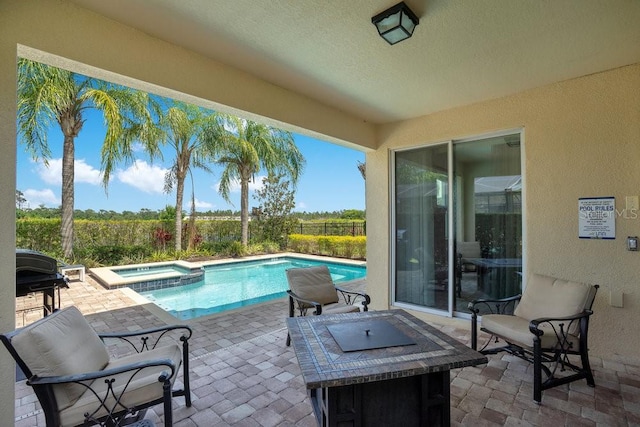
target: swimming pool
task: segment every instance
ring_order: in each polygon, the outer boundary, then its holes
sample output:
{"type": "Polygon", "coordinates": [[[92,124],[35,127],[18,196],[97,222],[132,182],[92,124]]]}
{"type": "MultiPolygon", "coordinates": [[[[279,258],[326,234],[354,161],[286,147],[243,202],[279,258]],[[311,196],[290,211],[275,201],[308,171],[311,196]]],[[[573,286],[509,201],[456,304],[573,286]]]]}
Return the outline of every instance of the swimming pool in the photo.
{"type": "Polygon", "coordinates": [[[335,283],[341,283],[366,277],[366,265],[346,264],[292,257],[278,257],[252,261],[236,262],[204,266],[204,279],[195,283],[137,292],[177,318],[185,320],[284,297],[288,288],[285,269],[321,265],[327,265],[335,283]]]}

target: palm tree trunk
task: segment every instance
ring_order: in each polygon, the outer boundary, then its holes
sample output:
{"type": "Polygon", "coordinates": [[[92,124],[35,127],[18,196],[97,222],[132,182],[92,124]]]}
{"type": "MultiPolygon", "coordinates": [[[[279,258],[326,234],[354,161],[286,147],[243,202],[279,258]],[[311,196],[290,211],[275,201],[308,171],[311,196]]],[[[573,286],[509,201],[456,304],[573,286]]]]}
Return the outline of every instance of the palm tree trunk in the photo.
{"type": "Polygon", "coordinates": [[[73,260],[73,254],[74,226],[73,220],[74,212],[74,137],[69,135],[64,135],[62,169],[62,192],[61,197],[62,201],[61,212],[61,243],[64,257],[68,260],[73,260]]]}
{"type": "Polygon", "coordinates": [[[249,184],[248,179],[242,178],[241,183],[241,242],[244,247],[248,246],[248,206],[249,184]]]}
{"type": "Polygon", "coordinates": [[[183,203],[184,183],[184,177],[181,177],[179,172],[176,179],[177,180],[176,191],[176,201],[175,224],[175,250],[179,252],[182,248],[182,207],[183,203]]]}

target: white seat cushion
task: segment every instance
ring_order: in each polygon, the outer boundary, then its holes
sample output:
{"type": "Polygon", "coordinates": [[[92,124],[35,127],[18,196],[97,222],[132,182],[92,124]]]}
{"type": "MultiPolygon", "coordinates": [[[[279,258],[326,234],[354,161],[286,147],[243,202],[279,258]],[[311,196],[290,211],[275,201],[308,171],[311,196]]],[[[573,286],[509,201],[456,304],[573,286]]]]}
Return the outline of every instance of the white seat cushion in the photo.
{"type": "Polygon", "coordinates": [[[350,305],[343,303],[334,303],[332,304],[328,304],[322,307],[322,314],[337,314],[344,313],[357,312],[361,311],[359,307],[355,305],[350,305]]]}
{"type": "MultiPolygon", "coordinates": [[[[132,381],[127,384],[133,375],[131,371],[114,376],[114,387],[116,396],[120,396],[122,391],[126,386],[126,394],[122,397],[121,402],[124,406],[130,408],[147,403],[154,400],[162,399],[163,393],[162,383],[158,379],[163,370],[170,374],[170,368],[163,366],[145,368],[134,375],[132,381]]],[[[111,360],[104,369],[114,368],[134,363],[158,359],[170,359],[176,367],[175,375],[171,378],[171,385],[175,381],[182,358],[181,348],[177,344],[173,344],[151,350],[111,360]]],[[[99,408],[97,396],[90,390],[84,389],[85,391],[79,399],[71,406],[61,411],[60,416],[63,425],[74,425],[81,424],[85,418],[85,413],[91,413],[100,409],[93,417],[97,418],[106,415],[107,411],[103,408],[99,408]]],[[[98,379],[91,384],[92,389],[97,392],[98,396],[103,396],[107,386],[104,379],[98,379]]],[[[107,401],[107,408],[113,408],[116,402],[111,396],[107,401]]],[[[118,411],[117,407],[114,412],[118,411]]]]}
{"type": "MultiPolygon", "coordinates": [[[[534,336],[529,329],[530,321],[514,315],[508,315],[491,314],[487,315],[483,315],[481,321],[481,327],[485,330],[503,338],[507,342],[527,348],[532,348],[534,336]]],[[[544,348],[554,348],[558,342],[557,336],[549,324],[541,324],[540,327],[545,333],[541,336],[541,346],[544,348]]],[[[569,335],[567,339],[576,349],[579,342],[578,338],[574,335],[569,335]]]]}

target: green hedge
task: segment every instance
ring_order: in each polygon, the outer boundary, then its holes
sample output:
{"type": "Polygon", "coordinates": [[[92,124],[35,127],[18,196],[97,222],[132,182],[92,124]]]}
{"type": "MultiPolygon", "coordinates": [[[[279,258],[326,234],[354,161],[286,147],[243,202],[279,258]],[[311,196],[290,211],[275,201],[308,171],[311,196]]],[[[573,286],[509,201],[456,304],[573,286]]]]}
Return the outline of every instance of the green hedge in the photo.
{"type": "Polygon", "coordinates": [[[60,234],[61,224],[61,219],[20,219],[16,221],[16,247],[30,249],[45,252],[52,254],[57,254],[61,253],[61,238],[60,234]]]}
{"type": "Polygon", "coordinates": [[[366,259],[366,236],[322,236],[293,234],[289,236],[288,249],[293,252],[330,256],[347,258],[366,259]]]}
{"type": "MultiPolygon", "coordinates": [[[[174,253],[174,225],[172,221],[149,220],[74,220],[74,260],[64,260],[71,263],[81,262],[90,265],[112,265],[120,263],[141,262],[150,259],[162,259],[168,254],[172,256],[189,256],[186,252],[174,253]]],[[[289,237],[288,249],[295,252],[359,259],[366,259],[366,236],[327,236],[294,234],[289,237]]],[[[60,237],[61,220],[57,219],[43,219],[23,218],[16,221],[16,247],[41,251],[61,260],[63,259],[60,237]]],[[[221,254],[236,256],[242,255],[246,250],[239,246],[240,236],[240,221],[207,221],[195,221],[200,243],[197,250],[189,253],[199,253],[203,256],[221,254]]],[[[271,242],[251,242],[255,245],[267,245],[264,250],[268,252],[273,250],[271,242]]],[[[183,244],[187,243],[187,237],[183,235],[183,244]]],[[[250,230],[254,225],[250,222],[250,230]]]]}

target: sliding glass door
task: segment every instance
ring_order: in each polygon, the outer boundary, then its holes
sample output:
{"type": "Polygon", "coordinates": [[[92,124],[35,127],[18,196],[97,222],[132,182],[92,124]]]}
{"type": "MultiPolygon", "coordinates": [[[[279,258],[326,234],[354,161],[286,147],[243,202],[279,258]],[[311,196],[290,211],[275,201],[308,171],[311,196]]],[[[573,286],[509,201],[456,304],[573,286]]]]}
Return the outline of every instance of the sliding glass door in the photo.
{"type": "Polygon", "coordinates": [[[450,315],[454,312],[465,313],[468,301],[482,297],[501,298],[519,293],[521,289],[522,253],[522,194],[520,133],[475,140],[458,141],[394,152],[392,157],[393,185],[393,291],[394,304],[450,315]]]}
{"type": "Polygon", "coordinates": [[[444,144],[395,153],[395,301],[440,310],[448,310],[449,255],[448,246],[448,214],[449,210],[448,193],[448,145],[444,144]]]}

